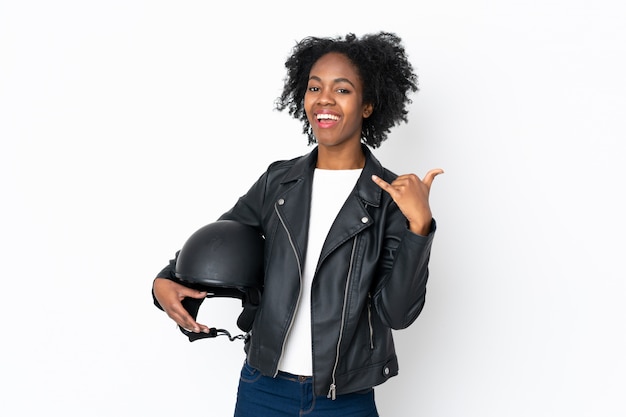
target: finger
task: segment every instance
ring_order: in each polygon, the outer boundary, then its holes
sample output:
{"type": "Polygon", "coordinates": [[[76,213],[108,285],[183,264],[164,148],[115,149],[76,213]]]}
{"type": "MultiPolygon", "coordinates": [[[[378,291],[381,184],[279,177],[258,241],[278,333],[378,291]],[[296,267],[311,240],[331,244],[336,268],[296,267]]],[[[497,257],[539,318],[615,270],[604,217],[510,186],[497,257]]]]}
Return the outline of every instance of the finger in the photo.
{"type": "Polygon", "coordinates": [[[389,184],[381,178],[375,175],[372,175],[372,180],[382,188],[386,187],[384,186],[389,186],[389,184]]]}
{"type": "Polygon", "coordinates": [[[180,292],[182,296],[187,297],[198,299],[201,299],[206,297],[208,293],[205,291],[197,290],[186,287],[180,291],[180,292]]]}
{"type": "Polygon", "coordinates": [[[181,306],[173,306],[169,314],[172,319],[181,327],[189,331],[197,333],[201,331],[208,331],[208,327],[200,324],[194,320],[192,316],[181,306]]]}
{"type": "Polygon", "coordinates": [[[193,321],[187,321],[185,325],[181,326],[179,327],[181,327],[188,331],[196,333],[208,333],[210,332],[210,328],[208,326],[204,325],[192,320],[193,321]]]}
{"type": "Polygon", "coordinates": [[[444,173],[444,169],[436,168],[438,169],[433,169],[429,170],[425,176],[424,175],[423,183],[430,189],[431,186],[433,181],[436,176],[444,173]]]}
{"type": "Polygon", "coordinates": [[[393,187],[388,183],[379,177],[375,175],[372,175],[372,180],[381,188],[391,194],[393,190],[393,187]]]}
{"type": "Polygon", "coordinates": [[[210,331],[209,327],[205,325],[199,323],[193,320],[189,321],[185,321],[183,325],[178,324],[186,330],[191,332],[198,333],[202,332],[203,333],[209,333],[210,331]]]}
{"type": "Polygon", "coordinates": [[[174,281],[167,278],[155,278],[153,285],[153,290],[159,302],[164,301],[171,295],[175,293],[178,298],[181,299],[188,297],[200,299],[207,296],[207,291],[200,290],[191,288],[179,282],[174,281]]]}

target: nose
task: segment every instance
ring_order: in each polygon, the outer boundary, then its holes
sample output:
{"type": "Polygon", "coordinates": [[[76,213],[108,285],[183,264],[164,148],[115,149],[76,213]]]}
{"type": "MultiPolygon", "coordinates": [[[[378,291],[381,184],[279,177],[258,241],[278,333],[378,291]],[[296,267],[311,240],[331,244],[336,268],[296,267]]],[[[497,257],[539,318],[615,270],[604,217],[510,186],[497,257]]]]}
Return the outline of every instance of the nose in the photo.
{"type": "Polygon", "coordinates": [[[322,89],[324,90],[320,90],[320,93],[318,97],[318,104],[321,105],[329,105],[334,104],[334,99],[332,96],[332,92],[328,89],[322,89]]]}

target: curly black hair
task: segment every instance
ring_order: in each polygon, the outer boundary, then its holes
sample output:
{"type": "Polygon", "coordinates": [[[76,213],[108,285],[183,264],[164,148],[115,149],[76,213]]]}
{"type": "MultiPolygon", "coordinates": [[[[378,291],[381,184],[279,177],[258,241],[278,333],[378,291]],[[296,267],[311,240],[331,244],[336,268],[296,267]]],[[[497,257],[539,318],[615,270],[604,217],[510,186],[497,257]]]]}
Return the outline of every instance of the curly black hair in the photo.
{"type": "Polygon", "coordinates": [[[364,103],[373,104],[374,111],[370,117],[364,119],[361,136],[364,144],[376,149],[386,139],[392,127],[403,122],[407,122],[407,106],[412,102],[409,97],[409,93],[418,91],[418,82],[412,66],[408,59],[400,37],[393,33],[381,32],[373,34],[366,34],[359,39],[352,32],[343,37],[307,37],[297,43],[285,63],[287,70],[282,93],[275,103],[275,108],[280,111],[287,109],[290,115],[304,123],[303,131],[308,137],[309,144],[317,143],[304,109],[304,96],[307,89],[310,70],[318,59],[329,52],[338,52],[348,57],[356,67],[362,81],[364,103]]]}

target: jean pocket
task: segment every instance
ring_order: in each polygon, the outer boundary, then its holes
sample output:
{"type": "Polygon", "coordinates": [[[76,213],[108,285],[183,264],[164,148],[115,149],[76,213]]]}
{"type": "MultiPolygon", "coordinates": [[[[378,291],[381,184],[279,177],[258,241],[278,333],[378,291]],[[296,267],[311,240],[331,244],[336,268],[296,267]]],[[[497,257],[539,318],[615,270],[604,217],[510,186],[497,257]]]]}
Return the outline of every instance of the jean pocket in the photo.
{"type": "Polygon", "coordinates": [[[240,380],[243,382],[252,383],[257,381],[262,375],[260,371],[253,367],[246,361],[245,361],[242,368],[240,375],[240,380]]]}

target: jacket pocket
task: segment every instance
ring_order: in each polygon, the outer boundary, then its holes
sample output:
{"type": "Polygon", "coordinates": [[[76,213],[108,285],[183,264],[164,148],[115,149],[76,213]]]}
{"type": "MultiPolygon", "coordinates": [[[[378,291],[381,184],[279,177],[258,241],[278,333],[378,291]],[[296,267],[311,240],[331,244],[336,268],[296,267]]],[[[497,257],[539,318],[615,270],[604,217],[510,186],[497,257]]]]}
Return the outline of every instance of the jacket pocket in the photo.
{"type": "Polygon", "coordinates": [[[375,346],[374,345],[374,330],[372,320],[372,302],[371,293],[368,292],[367,309],[368,334],[369,338],[369,346],[370,350],[374,350],[375,346]]]}

